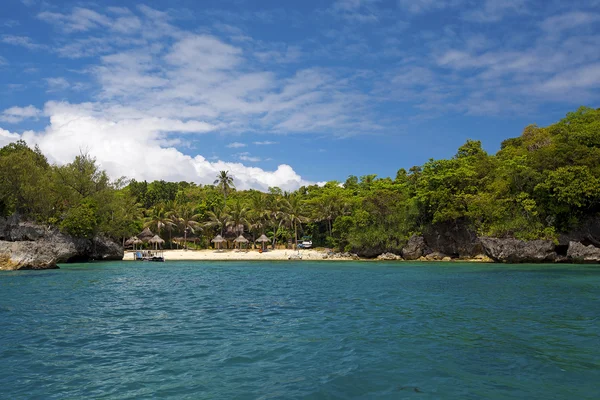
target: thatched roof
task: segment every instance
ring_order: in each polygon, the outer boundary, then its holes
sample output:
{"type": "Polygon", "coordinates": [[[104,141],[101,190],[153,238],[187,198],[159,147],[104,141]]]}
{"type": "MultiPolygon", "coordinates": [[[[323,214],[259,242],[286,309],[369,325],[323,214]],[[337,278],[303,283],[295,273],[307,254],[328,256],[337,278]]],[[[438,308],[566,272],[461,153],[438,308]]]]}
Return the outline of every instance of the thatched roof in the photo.
{"type": "Polygon", "coordinates": [[[241,243],[246,243],[250,242],[243,236],[241,235],[237,237],[234,241],[234,242],[241,243]]]}
{"type": "Polygon", "coordinates": [[[133,237],[129,238],[129,239],[125,241],[125,245],[128,246],[132,245],[134,244],[136,239],[138,240],[140,240],[136,238],[138,237],[133,237]]]}
{"type": "Polygon", "coordinates": [[[153,244],[164,244],[165,242],[164,240],[157,235],[156,235],[149,240],[148,239],[148,243],[153,244]]]}
{"type": "Polygon", "coordinates": [[[256,242],[270,242],[270,240],[266,235],[262,234],[257,240],[256,238],[256,242]]]}
{"type": "Polygon", "coordinates": [[[149,241],[149,240],[155,236],[153,232],[147,227],[139,234],[137,236],[139,239],[145,242],[149,241]]]}
{"type": "Polygon", "coordinates": [[[217,235],[216,237],[211,240],[211,242],[216,243],[220,243],[225,241],[221,235],[217,235]]]}

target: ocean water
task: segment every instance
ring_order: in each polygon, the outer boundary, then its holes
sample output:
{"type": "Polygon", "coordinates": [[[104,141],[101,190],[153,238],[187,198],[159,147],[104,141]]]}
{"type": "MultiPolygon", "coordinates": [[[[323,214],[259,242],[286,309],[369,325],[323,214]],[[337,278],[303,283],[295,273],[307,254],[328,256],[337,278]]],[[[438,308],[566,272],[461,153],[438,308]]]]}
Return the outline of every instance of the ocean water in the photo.
{"type": "Polygon", "coordinates": [[[210,262],[146,263],[121,262],[65,265],[60,270],[0,272],[0,398],[7,399],[411,399],[600,399],[600,266],[560,266],[445,264],[295,262],[265,263],[210,262]]]}

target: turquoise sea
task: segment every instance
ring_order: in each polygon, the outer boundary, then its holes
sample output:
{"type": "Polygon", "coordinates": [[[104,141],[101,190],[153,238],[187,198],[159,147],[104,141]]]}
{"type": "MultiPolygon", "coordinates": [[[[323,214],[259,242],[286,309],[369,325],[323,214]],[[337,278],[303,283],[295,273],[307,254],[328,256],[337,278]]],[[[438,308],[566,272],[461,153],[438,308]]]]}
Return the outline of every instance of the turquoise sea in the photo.
{"type": "Polygon", "coordinates": [[[62,265],[61,270],[0,272],[0,398],[9,399],[414,399],[600,399],[600,266],[431,264],[303,262],[183,262],[159,264],[124,262],[62,265]]]}

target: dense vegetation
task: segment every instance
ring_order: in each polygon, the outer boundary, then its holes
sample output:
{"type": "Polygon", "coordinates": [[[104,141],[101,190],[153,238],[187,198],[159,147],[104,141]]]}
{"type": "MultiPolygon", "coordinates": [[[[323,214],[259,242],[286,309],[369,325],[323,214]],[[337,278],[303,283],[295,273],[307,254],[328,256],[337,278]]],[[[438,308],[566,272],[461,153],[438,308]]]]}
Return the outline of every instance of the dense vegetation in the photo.
{"type": "Polygon", "coordinates": [[[100,232],[119,240],[136,234],[148,226],[169,242],[175,237],[193,236],[201,247],[208,246],[215,233],[230,237],[243,234],[252,239],[264,233],[276,243],[286,243],[305,235],[310,235],[316,245],[356,251],[367,248],[377,248],[383,251],[398,251],[412,234],[435,228],[436,224],[460,223],[481,235],[527,239],[555,238],[559,232],[568,231],[600,212],[600,111],[583,107],[550,127],[527,126],[520,137],[505,140],[497,154],[489,155],[483,150],[479,141],[467,141],[451,159],[429,161],[408,171],[400,169],[394,178],[378,178],[374,175],[351,176],[344,182],[330,182],[323,186],[302,187],[291,194],[272,187],[267,194],[253,190],[237,191],[230,173],[222,171],[211,186],[185,182],[143,182],[120,180],[112,182],[89,155],[81,154],[71,163],[63,166],[51,165],[37,148],[31,149],[22,141],[0,148],[0,215],[7,216],[17,213],[25,217],[56,226],[65,232],[82,237],[90,237],[100,232]]]}

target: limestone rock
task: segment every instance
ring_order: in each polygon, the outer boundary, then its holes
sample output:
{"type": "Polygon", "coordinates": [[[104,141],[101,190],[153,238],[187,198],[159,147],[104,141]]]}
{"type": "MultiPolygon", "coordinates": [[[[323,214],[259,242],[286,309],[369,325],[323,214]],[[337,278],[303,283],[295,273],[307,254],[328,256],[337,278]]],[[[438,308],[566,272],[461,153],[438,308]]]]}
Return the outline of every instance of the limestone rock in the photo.
{"type": "Polygon", "coordinates": [[[600,263],[600,248],[590,245],[586,246],[582,243],[571,241],[569,245],[567,253],[567,257],[574,261],[579,262],[600,263]]]}
{"type": "Polygon", "coordinates": [[[502,238],[481,237],[480,240],[487,255],[497,262],[521,263],[530,262],[554,262],[557,258],[557,254],[555,250],[555,246],[553,242],[548,240],[541,240],[525,241],[509,238],[502,238]]]}
{"type": "Polygon", "coordinates": [[[92,239],[85,239],[75,238],[61,233],[54,229],[28,222],[19,222],[17,217],[12,217],[8,219],[0,219],[0,270],[57,268],[57,263],[76,261],[101,260],[121,260],[124,255],[123,247],[107,238],[102,236],[98,236],[92,239]]]}
{"type": "Polygon", "coordinates": [[[427,247],[434,252],[442,253],[455,258],[469,258],[474,256],[483,252],[483,249],[476,232],[470,229],[465,221],[461,220],[451,222],[434,224],[422,234],[427,247]]]}
{"type": "Polygon", "coordinates": [[[409,240],[405,247],[402,250],[402,257],[406,260],[416,260],[423,256],[429,252],[427,245],[424,238],[420,236],[413,235],[409,240]]]}
{"type": "Polygon", "coordinates": [[[377,260],[388,261],[402,260],[402,257],[392,253],[383,253],[377,257],[377,260]]]}
{"type": "Polygon", "coordinates": [[[429,254],[428,253],[425,257],[425,260],[430,261],[444,261],[445,258],[449,258],[450,259],[447,255],[439,252],[434,252],[429,254]]]}

